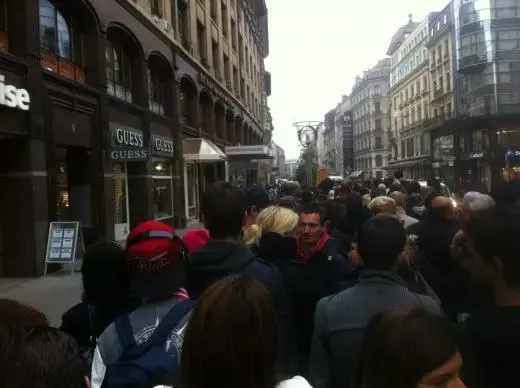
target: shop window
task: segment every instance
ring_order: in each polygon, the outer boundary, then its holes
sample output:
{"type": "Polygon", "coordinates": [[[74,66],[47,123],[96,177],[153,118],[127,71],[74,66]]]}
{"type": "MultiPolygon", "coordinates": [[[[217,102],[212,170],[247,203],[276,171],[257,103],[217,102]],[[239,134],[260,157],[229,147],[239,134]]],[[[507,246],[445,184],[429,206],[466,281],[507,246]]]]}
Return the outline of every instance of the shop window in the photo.
{"type": "Polygon", "coordinates": [[[472,152],[487,152],[489,149],[489,136],[487,130],[475,130],[472,134],[472,152]]]}
{"type": "Polygon", "coordinates": [[[164,108],[166,101],[165,78],[158,69],[152,66],[148,67],[149,99],[149,109],[153,112],[164,116],[164,108]]]}
{"type": "Polygon", "coordinates": [[[106,66],[107,86],[108,94],[116,97],[131,103],[132,99],[131,65],[131,60],[127,51],[119,43],[108,41],[106,45],[106,66]]]}
{"type": "Polygon", "coordinates": [[[115,237],[116,241],[124,240],[129,231],[128,193],[127,183],[126,164],[124,163],[114,163],[112,166],[112,187],[114,210],[114,221],[115,237]]]}
{"type": "Polygon", "coordinates": [[[45,70],[55,72],[63,76],[77,81],[83,83],[85,82],[85,73],[83,68],[76,63],[81,63],[82,55],[82,43],[81,36],[74,37],[76,33],[73,28],[72,18],[67,18],[48,0],[40,0],[39,11],[40,15],[40,41],[42,66],[45,70]]]}
{"type": "Polygon", "coordinates": [[[497,140],[499,144],[505,147],[518,147],[520,144],[520,129],[516,128],[514,128],[509,129],[504,129],[497,131],[497,140]]]}
{"type": "Polygon", "coordinates": [[[154,213],[154,219],[160,219],[169,218],[173,216],[173,202],[172,179],[172,164],[170,160],[166,159],[155,158],[152,160],[153,168],[153,173],[152,177],[153,187],[154,213]]]}

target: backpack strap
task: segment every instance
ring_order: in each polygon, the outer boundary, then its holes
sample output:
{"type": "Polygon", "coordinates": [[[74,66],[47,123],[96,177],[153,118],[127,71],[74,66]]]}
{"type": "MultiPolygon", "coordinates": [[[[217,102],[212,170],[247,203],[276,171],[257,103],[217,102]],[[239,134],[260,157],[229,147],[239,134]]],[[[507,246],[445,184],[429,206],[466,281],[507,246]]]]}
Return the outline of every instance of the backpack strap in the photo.
{"type": "Polygon", "coordinates": [[[173,306],[167,314],[163,318],[159,324],[154,331],[151,337],[148,342],[152,346],[158,346],[163,345],[170,333],[173,329],[190,310],[195,306],[195,302],[190,300],[185,300],[179,302],[173,306]]]}
{"type": "Polygon", "coordinates": [[[121,345],[124,350],[132,348],[136,346],[135,337],[134,339],[133,329],[128,315],[125,314],[115,319],[115,327],[118,338],[121,345]]]}

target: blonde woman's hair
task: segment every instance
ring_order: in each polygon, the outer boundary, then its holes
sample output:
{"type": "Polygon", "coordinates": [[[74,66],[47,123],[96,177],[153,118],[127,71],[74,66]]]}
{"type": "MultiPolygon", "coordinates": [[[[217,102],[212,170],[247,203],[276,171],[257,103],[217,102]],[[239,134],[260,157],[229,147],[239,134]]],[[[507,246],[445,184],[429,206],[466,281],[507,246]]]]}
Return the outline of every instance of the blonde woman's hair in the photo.
{"type": "Polygon", "coordinates": [[[281,234],[283,235],[292,232],[297,227],[299,218],[297,214],[292,210],[284,207],[276,206],[269,206],[260,212],[256,219],[256,223],[247,228],[244,234],[244,240],[247,245],[253,245],[259,242],[263,232],[271,232],[281,234]]]}
{"type": "Polygon", "coordinates": [[[395,200],[387,196],[380,196],[373,198],[369,205],[370,210],[371,210],[373,215],[382,214],[388,214],[395,215],[397,211],[396,203],[395,200]]]}

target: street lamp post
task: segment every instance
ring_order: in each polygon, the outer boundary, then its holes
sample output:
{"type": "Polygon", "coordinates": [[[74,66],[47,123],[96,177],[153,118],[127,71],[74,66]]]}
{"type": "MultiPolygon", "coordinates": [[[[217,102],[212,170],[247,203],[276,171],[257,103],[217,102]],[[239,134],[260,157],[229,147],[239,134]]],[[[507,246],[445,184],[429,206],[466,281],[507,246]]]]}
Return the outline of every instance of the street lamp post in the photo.
{"type": "Polygon", "coordinates": [[[305,159],[304,161],[306,168],[307,177],[306,180],[308,185],[311,186],[314,184],[312,180],[313,172],[313,161],[314,163],[313,151],[317,152],[316,146],[319,130],[323,123],[322,121],[302,121],[293,123],[293,125],[297,131],[298,139],[302,147],[302,155],[305,159]]]}

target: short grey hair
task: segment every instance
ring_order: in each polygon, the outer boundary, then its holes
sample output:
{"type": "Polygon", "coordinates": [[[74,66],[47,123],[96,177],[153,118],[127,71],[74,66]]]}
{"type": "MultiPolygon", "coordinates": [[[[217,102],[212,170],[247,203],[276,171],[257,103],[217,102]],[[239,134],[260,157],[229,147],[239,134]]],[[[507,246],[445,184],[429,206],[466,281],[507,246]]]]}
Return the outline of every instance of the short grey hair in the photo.
{"type": "Polygon", "coordinates": [[[395,201],[397,207],[406,208],[406,195],[403,193],[399,191],[394,191],[390,193],[389,196],[391,198],[395,201]]]}
{"type": "Polygon", "coordinates": [[[368,207],[374,215],[381,214],[396,214],[397,208],[396,210],[396,205],[395,200],[387,196],[377,196],[371,201],[368,207]]]}
{"type": "Polygon", "coordinates": [[[470,212],[470,213],[482,210],[486,210],[491,208],[495,206],[495,202],[493,198],[489,195],[474,191],[470,191],[465,194],[462,201],[462,207],[465,212],[470,212]]]}

